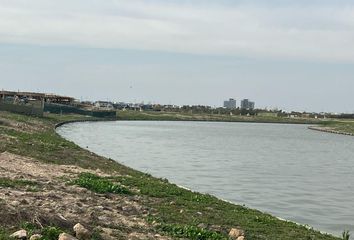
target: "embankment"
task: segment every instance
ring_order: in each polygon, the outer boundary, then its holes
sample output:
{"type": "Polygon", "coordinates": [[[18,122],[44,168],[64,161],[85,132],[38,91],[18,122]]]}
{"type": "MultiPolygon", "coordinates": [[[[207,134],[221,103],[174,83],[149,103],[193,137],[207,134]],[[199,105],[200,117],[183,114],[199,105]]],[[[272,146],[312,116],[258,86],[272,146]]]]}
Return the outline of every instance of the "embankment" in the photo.
{"type": "Polygon", "coordinates": [[[312,130],[324,132],[328,133],[337,134],[343,135],[354,136],[354,133],[341,131],[333,129],[333,128],[326,127],[320,126],[309,126],[308,128],[312,130]]]}

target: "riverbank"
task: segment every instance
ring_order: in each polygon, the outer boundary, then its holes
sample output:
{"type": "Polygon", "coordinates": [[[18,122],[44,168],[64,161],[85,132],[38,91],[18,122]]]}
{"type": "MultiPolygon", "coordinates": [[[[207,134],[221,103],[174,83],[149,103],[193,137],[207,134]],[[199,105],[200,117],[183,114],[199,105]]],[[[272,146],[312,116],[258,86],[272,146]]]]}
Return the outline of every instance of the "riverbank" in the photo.
{"type": "Polygon", "coordinates": [[[190,121],[229,122],[239,122],[262,123],[272,123],[295,124],[318,124],[323,121],[319,119],[305,118],[292,118],[269,116],[242,116],[236,115],[214,114],[210,114],[202,113],[204,114],[192,113],[161,112],[147,111],[118,111],[117,116],[119,120],[139,120],[162,121],[190,121]]]}
{"type": "Polygon", "coordinates": [[[277,239],[281,240],[300,239],[318,239],[329,240],[340,239],[290,222],[283,221],[262,212],[226,202],[211,196],[186,190],[168,182],[134,170],[113,161],[90,152],[62,138],[55,132],[54,127],[61,122],[77,120],[91,120],[77,116],[66,116],[52,115],[42,118],[31,117],[4,112],[0,112],[0,180],[1,227],[0,239],[9,239],[7,236],[14,231],[23,228],[33,232],[45,233],[49,226],[54,227],[58,232],[63,231],[73,234],[72,226],[79,221],[92,232],[92,239],[172,239],[176,238],[195,239],[227,239],[231,229],[239,229],[243,231],[246,239],[277,239]]]}
{"type": "Polygon", "coordinates": [[[348,121],[329,121],[323,122],[320,124],[316,126],[310,126],[309,129],[324,132],[338,134],[352,136],[354,136],[354,121],[346,120],[348,121]]]}
{"type": "Polygon", "coordinates": [[[293,124],[310,124],[316,126],[310,126],[309,129],[319,131],[330,133],[354,136],[354,121],[349,121],[351,120],[344,121],[329,119],[300,118],[275,117],[269,116],[232,116],[216,114],[192,114],[184,113],[164,112],[142,111],[143,112],[135,111],[118,111],[118,120],[123,120],[160,121],[197,121],[220,122],[236,122],[259,123],[293,124]]]}

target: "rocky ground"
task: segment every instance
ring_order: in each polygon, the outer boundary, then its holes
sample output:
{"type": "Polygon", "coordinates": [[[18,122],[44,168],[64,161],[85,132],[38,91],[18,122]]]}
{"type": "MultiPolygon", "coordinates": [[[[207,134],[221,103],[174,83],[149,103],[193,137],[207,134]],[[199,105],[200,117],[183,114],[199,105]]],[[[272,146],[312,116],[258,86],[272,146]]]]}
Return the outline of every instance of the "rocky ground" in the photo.
{"type": "MultiPolygon", "coordinates": [[[[18,219],[41,226],[54,225],[66,229],[72,228],[76,223],[80,223],[86,227],[91,233],[97,232],[101,235],[103,239],[170,239],[155,233],[153,226],[151,226],[143,219],[151,210],[139,205],[139,196],[123,196],[116,194],[100,194],[94,193],[86,189],[68,183],[68,179],[75,179],[80,172],[86,172],[89,170],[74,166],[67,165],[65,166],[42,163],[31,158],[24,157],[5,152],[0,154],[0,178],[24,182],[29,184],[17,184],[20,186],[4,187],[0,187],[0,225],[15,229],[11,224],[18,223],[18,219]]],[[[104,176],[103,172],[98,171],[90,171],[97,175],[104,176]]]]}

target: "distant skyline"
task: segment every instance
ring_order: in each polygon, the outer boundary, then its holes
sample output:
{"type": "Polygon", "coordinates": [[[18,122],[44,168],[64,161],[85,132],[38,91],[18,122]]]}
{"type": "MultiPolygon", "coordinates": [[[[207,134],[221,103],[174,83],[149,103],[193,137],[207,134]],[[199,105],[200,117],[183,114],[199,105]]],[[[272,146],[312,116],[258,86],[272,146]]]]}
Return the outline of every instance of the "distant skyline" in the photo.
{"type": "Polygon", "coordinates": [[[292,1],[288,0],[222,0],[218,1],[204,0],[87,0],[66,0],[58,1],[34,0],[0,0],[0,89],[49,92],[73,96],[79,99],[161,103],[165,104],[222,106],[224,100],[231,98],[239,99],[248,98],[256,102],[256,106],[301,111],[354,112],[354,1],[344,0],[333,1],[327,0],[292,1]]]}

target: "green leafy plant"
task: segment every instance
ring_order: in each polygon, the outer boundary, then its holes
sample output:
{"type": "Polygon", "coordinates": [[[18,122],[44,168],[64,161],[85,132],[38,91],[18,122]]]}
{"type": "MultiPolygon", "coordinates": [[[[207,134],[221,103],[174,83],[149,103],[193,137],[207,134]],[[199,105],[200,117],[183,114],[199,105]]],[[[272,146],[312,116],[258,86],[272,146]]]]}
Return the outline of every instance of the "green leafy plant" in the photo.
{"type": "Polygon", "coordinates": [[[164,232],[174,237],[181,238],[185,238],[195,240],[227,240],[228,238],[221,234],[213,231],[211,231],[194,226],[187,225],[169,224],[164,224],[160,226],[160,229],[164,232]]]}
{"type": "Polygon", "coordinates": [[[91,173],[81,173],[78,179],[74,180],[73,183],[81,187],[83,187],[95,192],[100,193],[106,193],[125,194],[129,194],[130,192],[128,189],[118,184],[116,184],[112,182],[105,178],[96,175],[91,173]]]}
{"type": "Polygon", "coordinates": [[[63,231],[60,229],[56,227],[52,227],[54,226],[50,227],[47,227],[43,228],[41,232],[42,236],[41,240],[57,240],[59,236],[63,231]]]}

